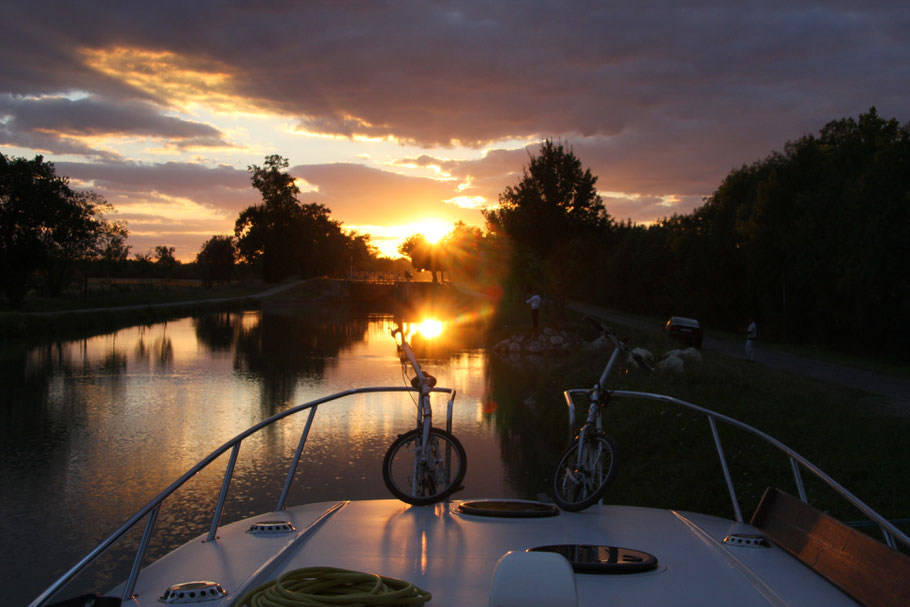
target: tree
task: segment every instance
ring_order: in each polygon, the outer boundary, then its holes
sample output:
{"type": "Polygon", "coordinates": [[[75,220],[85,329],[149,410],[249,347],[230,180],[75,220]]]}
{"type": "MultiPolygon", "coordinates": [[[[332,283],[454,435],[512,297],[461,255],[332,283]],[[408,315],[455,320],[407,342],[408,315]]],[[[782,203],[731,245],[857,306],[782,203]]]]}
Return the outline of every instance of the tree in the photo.
{"type": "Polygon", "coordinates": [[[235,260],[235,247],[234,240],[231,236],[223,235],[216,235],[206,241],[196,257],[196,262],[202,273],[203,281],[209,285],[215,283],[219,284],[230,283],[235,260]]]}
{"type": "Polygon", "coordinates": [[[127,235],[123,224],[112,224],[103,218],[103,214],[113,208],[94,192],[71,190],[68,178],[57,176],[55,166],[38,155],[32,161],[24,158],[8,158],[0,153],[0,272],[2,288],[11,304],[17,307],[21,306],[31,278],[37,274],[43,277],[50,295],[59,295],[71,279],[77,262],[99,258],[111,237],[127,235]]]}
{"type": "Polygon", "coordinates": [[[293,274],[297,268],[297,252],[299,248],[299,227],[301,210],[297,197],[299,190],[293,178],[282,170],[288,167],[288,161],[280,156],[273,155],[266,157],[264,166],[252,165],[248,167],[253,187],[261,192],[263,203],[243,210],[235,223],[235,233],[239,255],[254,267],[267,280],[277,282],[293,274]]]}
{"type": "Polygon", "coordinates": [[[316,203],[301,204],[297,199],[299,190],[293,177],[283,171],[288,165],[288,161],[280,156],[270,155],[262,167],[254,165],[249,167],[253,187],[261,192],[263,203],[246,208],[234,223],[238,254],[267,280],[277,282],[293,275],[308,277],[323,274],[340,275],[354,257],[364,254],[364,243],[359,235],[343,233],[340,222],[331,218],[331,211],[326,206],[316,203]]]}
{"type": "Polygon", "coordinates": [[[602,234],[611,227],[612,221],[596,191],[596,178],[589,169],[582,169],[581,161],[561,143],[545,140],[541,145],[538,155],[532,156],[518,184],[507,188],[499,197],[499,207],[483,213],[492,231],[504,233],[519,247],[544,259],[559,245],[580,235],[593,233],[602,234]]]}
{"type": "Polygon", "coordinates": [[[398,252],[403,255],[407,256],[410,260],[413,267],[419,271],[430,271],[434,283],[438,282],[436,273],[444,271],[444,265],[441,245],[430,243],[423,234],[418,233],[410,236],[403,241],[398,247],[398,252]]]}
{"type": "Polygon", "coordinates": [[[99,242],[100,246],[100,261],[106,275],[109,277],[119,268],[123,267],[128,260],[131,247],[125,244],[127,233],[125,225],[121,222],[110,222],[103,231],[99,242]]]}
{"type": "Polygon", "coordinates": [[[443,264],[451,280],[458,283],[461,287],[483,295],[495,301],[501,297],[504,274],[508,267],[508,252],[502,245],[501,239],[474,226],[457,221],[453,229],[440,243],[444,260],[443,264]]]}
{"type": "Polygon", "coordinates": [[[175,247],[171,247],[160,245],[155,247],[155,263],[164,276],[169,278],[177,265],[179,265],[179,261],[174,257],[175,247]]]}
{"type": "Polygon", "coordinates": [[[153,267],[152,254],[151,250],[143,253],[135,253],[134,256],[136,271],[139,276],[146,277],[151,276],[153,267]]]}
{"type": "Polygon", "coordinates": [[[755,314],[765,336],[856,351],[862,349],[906,357],[907,328],[900,321],[910,309],[910,258],[907,235],[910,230],[910,126],[880,118],[874,108],[862,115],[830,122],[817,134],[806,135],[761,159],[731,172],[701,206],[689,214],[663,219],[647,227],[620,226],[614,233],[615,245],[592,284],[602,286],[601,301],[645,313],[693,315],[712,325],[742,331],[749,316],[755,314]]]}

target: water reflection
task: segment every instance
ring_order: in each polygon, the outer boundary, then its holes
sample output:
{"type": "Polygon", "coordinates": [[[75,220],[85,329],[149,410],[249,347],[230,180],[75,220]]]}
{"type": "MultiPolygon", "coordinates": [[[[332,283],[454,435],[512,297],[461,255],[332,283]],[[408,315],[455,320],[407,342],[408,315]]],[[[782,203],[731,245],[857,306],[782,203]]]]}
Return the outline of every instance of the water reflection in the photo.
{"type": "MultiPolygon", "coordinates": [[[[194,463],[240,431],[285,407],[360,385],[402,386],[399,362],[390,333],[392,316],[327,306],[209,314],[68,341],[10,346],[0,349],[0,493],[0,528],[9,548],[0,552],[0,582],[19,593],[9,602],[22,605],[194,463]]],[[[522,417],[504,392],[508,386],[488,379],[489,362],[481,347],[482,331],[475,325],[444,322],[435,338],[417,332],[411,344],[441,384],[457,388],[454,430],[469,452],[465,496],[528,496],[521,487],[521,457],[513,452],[514,430],[500,427],[522,417]]],[[[344,498],[388,497],[379,472],[382,455],[395,436],[414,424],[415,407],[408,394],[386,395],[357,396],[343,406],[321,407],[288,503],[344,498]]],[[[244,443],[225,513],[225,521],[272,509],[305,420],[301,418],[270,429],[244,443]]],[[[176,521],[184,522],[155,537],[151,553],[159,554],[206,528],[225,466],[221,461],[175,495],[161,514],[159,528],[176,521]]],[[[101,569],[118,577],[130,559],[117,552],[101,569]]],[[[97,577],[89,577],[86,588],[104,591],[97,577]]]]}
{"type": "Polygon", "coordinates": [[[367,331],[367,319],[351,318],[343,309],[321,306],[302,310],[298,307],[274,308],[267,311],[262,322],[241,324],[236,332],[236,348],[234,360],[234,370],[245,378],[258,380],[261,387],[260,402],[262,417],[267,417],[293,403],[296,385],[301,381],[312,384],[321,381],[327,364],[336,364],[338,354],[356,342],[362,341],[367,331]]]}

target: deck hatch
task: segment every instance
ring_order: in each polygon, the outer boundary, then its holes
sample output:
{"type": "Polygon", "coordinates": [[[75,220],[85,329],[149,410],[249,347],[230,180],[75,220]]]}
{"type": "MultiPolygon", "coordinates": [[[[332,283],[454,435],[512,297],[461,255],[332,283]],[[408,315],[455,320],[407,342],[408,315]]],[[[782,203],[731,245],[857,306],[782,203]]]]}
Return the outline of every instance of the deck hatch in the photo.
{"type": "Polygon", "coordinates": [[[527,550],[531,552],[554,552],[561,555],[569,562],[576,573],[605,574],[626,574],[647,572],[656,568],[658,564],[657,558],[653,555],[642,551],[615,546],[593,545],[563,544],[537,547],[527,550]]]}
{"type": "Polygon", "coordinates": [[[521,500],[479,500],[460,503],[457,509],[459,513],[481,516],[511,518],[531,518],[555,516],[559,514],[559,510],[555,505],[541,502],[521,500]]]}

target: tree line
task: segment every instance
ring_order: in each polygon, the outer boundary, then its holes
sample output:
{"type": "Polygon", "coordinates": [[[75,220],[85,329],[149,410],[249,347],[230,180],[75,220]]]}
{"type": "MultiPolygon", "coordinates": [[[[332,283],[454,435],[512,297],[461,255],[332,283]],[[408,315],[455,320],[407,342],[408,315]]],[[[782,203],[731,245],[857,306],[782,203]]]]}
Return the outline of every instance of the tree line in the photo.
{"type": "Polygon", "coordinates": [[[248,207],[236,218],[234,235],[214,235],[204,243],[192,264],[181,264],[175,257],[175,247],[163,245],[130,255],[131,247],[126,245],[127,223],[105,219],[114,208],[96,193],[72,189],[68,177],[57,175],[55,166],[39,155],[32,159],[10,157],[0,154],[0,292],[13,307],[21,307],[27,293],[32,289],[57,297],[79,277],[109,277],[200,278],[209,284],[230,282],[239,266],[243,272],[275,283],[290,277],[339,276],[352,267],[383,266],[367,236],[344,230],[325,205],[299,202],[295,179],[283,171],[288,165],[287,160],[277,155],[268,156],[263,166],[250,165],[252,186],[260,192],[263,202],[248,207]]]}
{"type": "Polygon", "coordinates": [[[514,286],[535,284],[556,297],[575,297],[642,314],[693,316],[709,327],[743,331],[750,315],[758,320],[762,335],[792,342],[906,357],[910,306],[910,126],[881,118],[873,107],[866,114],[830,122],[817,134],[804,135],[763,159],[731,171],[712,194],[691,213],[679,214],[645,225],[613,221],[595,190],[596,179],[564,145],[547,141],[529,163],[519,183],[501,194],[499,208],[486,212],[488,227],[512,241],[515,254],[511,275],[514,286]]]}

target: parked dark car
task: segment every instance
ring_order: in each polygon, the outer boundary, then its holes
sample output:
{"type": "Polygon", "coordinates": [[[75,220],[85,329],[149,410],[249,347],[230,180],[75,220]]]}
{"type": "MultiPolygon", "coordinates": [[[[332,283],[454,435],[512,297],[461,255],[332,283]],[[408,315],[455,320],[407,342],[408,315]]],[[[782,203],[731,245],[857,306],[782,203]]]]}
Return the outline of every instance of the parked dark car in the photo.
{"type": "Polygon", "coordinates": [[[703,340],[703,330],[697,320],[688,318],[673,316],[667,322],[664,328],[665,333],[672,338],[680,340],[685,344],[696,348],[700,348],[703,340]]]}

